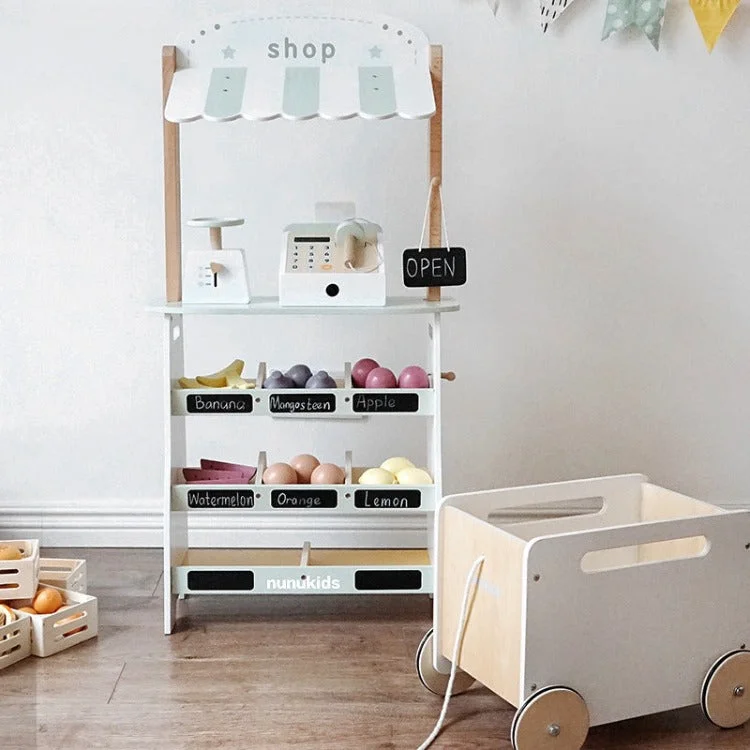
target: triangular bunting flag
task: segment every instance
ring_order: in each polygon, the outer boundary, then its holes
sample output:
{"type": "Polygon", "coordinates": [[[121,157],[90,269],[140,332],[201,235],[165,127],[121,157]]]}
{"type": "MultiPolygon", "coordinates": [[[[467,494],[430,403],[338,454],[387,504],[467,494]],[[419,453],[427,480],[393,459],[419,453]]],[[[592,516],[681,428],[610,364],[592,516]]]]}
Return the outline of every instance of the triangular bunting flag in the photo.
{"type": "Polygon", "coordinates": [[[666,0],[609,0],[607,10],[602,39],[606,39],[616,32],[628,27],[633,26],[641,29],[651,42],[655,49],[659,49],[660,36],[664,21],[664,14],[666,6],[666,0]]]}
{"type": "Polygon", "coordinates": [[[740,0],[690,0],[690,4],[704,39],[708,52],[712,51],[716,43],[728,24],[740,3],[740,0]]]}
{"type": "Polygon", "coordinates": [[[541,20],[542,31],[546,33],[550,25],[572,4],[574,0],[540,0],[541,20]]]}
{"type": "Polygon", "coordinates": [[[492,12],[494,16],[497,16],[498,11],[499,7],[499,0],[488,0],[488,3],[492,12]]]}

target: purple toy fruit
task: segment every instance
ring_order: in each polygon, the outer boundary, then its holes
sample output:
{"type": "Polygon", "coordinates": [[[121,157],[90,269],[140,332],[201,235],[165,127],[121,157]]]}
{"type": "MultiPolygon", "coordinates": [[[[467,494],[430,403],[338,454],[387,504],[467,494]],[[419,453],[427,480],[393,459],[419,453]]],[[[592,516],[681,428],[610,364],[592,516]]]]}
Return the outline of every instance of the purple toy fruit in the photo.
{"type": "Polygon", "coordinates": [[[304,364],[296,364],[288,370],[285,374],[286,377],[292,380],[297,388],[304,388],[307,382],[312,376],[312,372],[308,366],[304,364]]]}
{"type": "Polygon", "coordinates": [[[428,373],[422,368],[416,365],[404,368],[398,378],[398,384],[399,388],[412,389],[422,389],[429,388],[430,384],[428,373]]]}
{"type": "Polygon", "coordinates": [[[370,371],[380,366],[374,359],[368,358],[364,358],[359,360],[353,365],[351,375],[353,388],[364,388],[365,387],[367,377],[370,371]]]}
{"type": "Polygon", "coordinates": [[[388,389],[397,387],[397,380],[395,375],[390,369],[379,367],[370,371],[366,379],[365,387],[371,389],[388,389]]]}
{"type": "Polygon", "coordinates": [[[336,381],[325,371],[321,370],[316,373],[306,382],[305,387],[309,389],[332,389],[337,387],[336,381]]]}
{"type": "Polygon", "coordinates": [[[296,387],[294,381],[284,375],[280,371],[275,370],[267,377],[262,386],[265,389],[288,389],[296,387]]]}

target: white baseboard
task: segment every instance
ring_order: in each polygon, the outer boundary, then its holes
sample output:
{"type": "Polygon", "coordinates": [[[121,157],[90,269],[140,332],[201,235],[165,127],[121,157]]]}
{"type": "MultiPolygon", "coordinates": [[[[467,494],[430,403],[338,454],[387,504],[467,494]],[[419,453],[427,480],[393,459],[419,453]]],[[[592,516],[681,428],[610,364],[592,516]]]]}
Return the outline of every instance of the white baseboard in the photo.
{"type": "MultiPolygon", "coordinates": [[[[426,545],[425,515],[414,515],[397,517],[328,515],[311,517],[300,514],[285,515],[256,513],[236,514],[203,512],[190,515],[190,545],[196,547],[301,546],[304,541],[312,541],[314,545],[327,547],[370,546],[422,547],[426,545]]],[[[51,502],[36,506],[0,507],[0,538],[32,538],[49,547],[161,547],[163,538],[161,498],[148,500],[96,500],[76,501],[75,506],[51,502]]]]}
{"type": "MultiPolygon", "coordinates": [[[[310,536],[310,528],[317,528],[314,544],[327,547],[368,546],[420,547],[426,544],[425,517],[421,515],[394,517],[333,515],[312,519],[303,515],[249,514],[242,516],[208,512],[190,516],[190,546],[200,547],[265,546],[298,546],[310,536]]],[[[75,505],[49,502],[35,506],[0,507],[0,538],[33,538],[50,547],[147,547],[158,548],[162,546],[162,525],[161,498],[134,500],[117,499],[76,501],[75,505]]],[[[721,503],[728,509],[750,509],[750,500],[721,503]]]]}

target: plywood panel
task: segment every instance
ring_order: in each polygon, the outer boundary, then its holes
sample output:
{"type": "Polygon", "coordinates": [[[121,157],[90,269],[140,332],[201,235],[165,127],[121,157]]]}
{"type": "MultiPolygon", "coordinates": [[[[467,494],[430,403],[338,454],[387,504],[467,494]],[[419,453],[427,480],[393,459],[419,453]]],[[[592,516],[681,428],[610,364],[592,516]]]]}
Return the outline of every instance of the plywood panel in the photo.
{"type": "Polygon", "coordinates": [[[440,652],[447,658],[451,658],[467,576],[477,556],[485,556],[468,622],[458,666],[512,704],[518,701],[520,689],[520,655],[522,639],[523,561],[525,542],[454,507],[444,506],[442,510],[439,568],[441,598],[438,603],[440,622],[440,652]]]}

